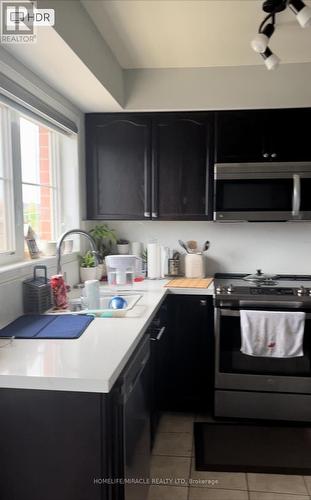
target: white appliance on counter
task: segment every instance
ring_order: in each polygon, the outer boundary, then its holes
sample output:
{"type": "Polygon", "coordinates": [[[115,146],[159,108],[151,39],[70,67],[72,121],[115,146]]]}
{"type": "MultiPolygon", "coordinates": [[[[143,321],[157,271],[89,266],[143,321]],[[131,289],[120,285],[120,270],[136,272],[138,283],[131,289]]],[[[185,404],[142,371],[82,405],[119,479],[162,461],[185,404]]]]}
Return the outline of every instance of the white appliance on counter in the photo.
{"type": "Polygon", "coordinates": [[[134,255],[110,255],[105,258],[107,268],[107,272],[108,282],[109,286],[132,286],[135,277],[141,276],[142,270],[142,259],[134,255]]]}

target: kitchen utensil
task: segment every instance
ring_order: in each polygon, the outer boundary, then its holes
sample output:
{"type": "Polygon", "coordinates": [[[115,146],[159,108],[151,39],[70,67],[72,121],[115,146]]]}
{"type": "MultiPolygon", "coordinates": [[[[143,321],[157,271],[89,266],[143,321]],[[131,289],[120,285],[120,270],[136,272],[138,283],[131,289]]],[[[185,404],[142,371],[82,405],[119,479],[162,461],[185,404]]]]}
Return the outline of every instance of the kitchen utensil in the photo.
{"type": "Polygon", "coordinates": [[[186,244],[186,243],[181,240],[178,240],[179,245],[188,253],[190,253],[186,244]]]}
{"type": "Polygon", "coordinates": [[[124,298],[119,296],[115,296],[114,298],[113,296],[109,303],[109,308],[114,309],[123,309],[127,306],[127,302],[124,298]]]}
{"type": "Polygon", "coordinates": [[[172,258],[168,260],[168,272],[169,276],[179,276],[180,272],[180,259],[176,259],[172,258]]]}
{"type": "Polygon", "coordinates": [[[210,278],[199,279],[195,279],[181,278],[170,280],[165,286],[165,287],[170,288],[208,288],[211,283],[213,282],[214,278],[210,277],[210,278]]]}
{"type": "Polygon", "coordinates": [[[203,278],[205,277],[204,268],[204,258],[202,254],[196,254],[192,253],[194,254],[187,254],[185,257],[185,274],[186,278],[203,278]]]}
{"type": "Polygon", "coordinates": [[[34,267],[33,273],[33,277],[25,280],[23,283],[23,297],[24,313],[36,313],[40,314],[43,313],[52,307],[52,301],[51,286],[49,281],[47,277],[47,270],[46,266],[40,265],[34,267]],[[45,276],[38,276],[37,273],[38,270],[43,270],[45,276]]]}
{"type": "Polygon", "coordinates": [[[243,279],[247,281],[256,282],[263,282],[272,281],[276,279],[277,277],[276,275],[263,273],[261,270],[262,269],[258,269],[255,274],[251,274],[244,277],[243,279]]]}
{"type": "Polygon", "coordinates": [[[209,241],[205,241],[205,243],[203,245],[202,251],[204,252],[208,250],[210,246],[210,242],[209,241]]]}
{"type": "Polygon", "coordinates": [[[193,240],[190,240],[186,242],[186,244],[190,253],[197,253],[199,252],[198,247],[197,241],[193,240]]]}

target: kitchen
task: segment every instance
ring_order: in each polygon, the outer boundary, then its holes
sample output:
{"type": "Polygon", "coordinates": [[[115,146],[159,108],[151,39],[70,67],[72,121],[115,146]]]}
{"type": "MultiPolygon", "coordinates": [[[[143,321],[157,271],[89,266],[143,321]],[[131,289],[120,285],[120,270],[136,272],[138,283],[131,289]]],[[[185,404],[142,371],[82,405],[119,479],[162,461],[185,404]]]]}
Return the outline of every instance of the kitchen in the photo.
{"type": "MultiPolygon", "coordinates": [[[[0,460],[0,491],[2,499],[101,499],[150,500],[171,498],[185,500],[305,500],[311,497],[310,464],[308,454],[310,411],[310,347],[308,338],[311,240],[309,123],[310,109],[311,33],[308,27],[310,1],[197,1],[39,0],[36,8],[55,12],[50,26],[32,26],[35,43],[11,43],[2,30],[0,53],[0,189],[0,397],[2,429],[0,460]],[[260,314],[256,327],[279,313],[277,330],[284,339],[283,352],[278,356],[242,351],[241,324],[251,312],[260,314]],[[45,266],[48,277],[61,275],[72,290],[68,293],[62,279],[51,280],[56,311],[37,317],[24,305],[36,296],[30,295],[34,266],[45,266]],[[108,255],[128,258],[132,253],[141,257],[139,270],[110,267],[108,255]],[[76,288],[83,274],[90,273],[87,282],[101,277],[96,264],[106,258],[108,279],[76,288]],[[105,247],[95,254],[85,232],[98,243],[98,227],[106,231],[105,247]],[[165,251],[164,266],[151,265],[151,253],[165,251]],[[301,340],[298,346],[285,336],[290,324],[301,340]],[[196,280],[191,288],[168,282],[185,278],[196,280]],[[114,309],[116,293],[125,303],[124,310],[114,309]],[[198,245],[198,251],[185,250],[178,241],[198,245]],[[68,302],[72,310],[64,314],[60,300],[68,302]],[[60,246],[61,235],[78,227],[80,232],[69,233],[60,246]],[[198,274],[187,263],[200,262],[198,274]],[[97,290],[94,304],[90,307],[91,291],[97,290]],[[199,285],[198,280],[211,278],[215,281],[199,285]],[[73,324],[84,323],[77,334],[73,324]]],[[[42,276],[45,290],[50,286],[42,276]]]]}

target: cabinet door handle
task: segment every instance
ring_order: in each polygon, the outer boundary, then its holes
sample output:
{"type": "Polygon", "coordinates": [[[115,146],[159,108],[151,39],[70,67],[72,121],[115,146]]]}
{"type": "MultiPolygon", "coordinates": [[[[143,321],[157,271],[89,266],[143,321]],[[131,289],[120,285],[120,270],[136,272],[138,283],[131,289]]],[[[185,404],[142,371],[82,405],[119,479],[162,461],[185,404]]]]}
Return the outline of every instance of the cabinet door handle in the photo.
{"type": "Polygon", "coordinates": [[[153,218],[157,218],[158,216],[157,212],[152,212],[152,216],[153,218]]]}
{"type": "Polygon", "coordinates": [[[300,211],[301,197],[301,189],[300,176],[297,174],[293,174],[293,188],[292,209],[292,215],[294,216],[298,216],[300,211]]]}
{"type": "Polygon", "coordinates": [[[207,300],[200,300],[199,304],[201,305],[199,306],[203,306],[202,307],[207,305],[207,300]]]}
{"type": "Polygon", "coordinates": [[[150,340],[155,341],[159,341],[164,333],[166,329],[166,328],[164,325],[159,331],[156,337],[151,337],[150,340]]]}
{"type": "Polygon", "coordinates": [[[271,156],[272,158],[276,158],[277,156],[277,154],[276,153],[272,153],[271,156]]]}
{"type": "Polygon", "coordinates": [[[145,211],[144,213],[144,217],[146,218],[150,218],[150,212],[145,211]]]}
{"type": "Polygon", "coordinates": [[[263,153],[263,157],[266,158],[270,157],[269,156],[269,154],[267,153],[263,153]]]}

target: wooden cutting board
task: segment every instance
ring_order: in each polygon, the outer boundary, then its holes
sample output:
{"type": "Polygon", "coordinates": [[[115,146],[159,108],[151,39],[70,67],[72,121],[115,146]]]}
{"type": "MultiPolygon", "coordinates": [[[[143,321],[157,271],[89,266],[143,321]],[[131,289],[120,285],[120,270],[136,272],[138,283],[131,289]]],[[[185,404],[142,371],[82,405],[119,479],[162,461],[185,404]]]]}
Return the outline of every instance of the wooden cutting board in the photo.
{"type": "Polygon", "coordinates": [[[169,281],[165,286],[165,287],[174,288],[206,288],[212,283],[214,278],[210,277],[208,278],[200,279],[180,278],[174,279],[169,281]]]}

